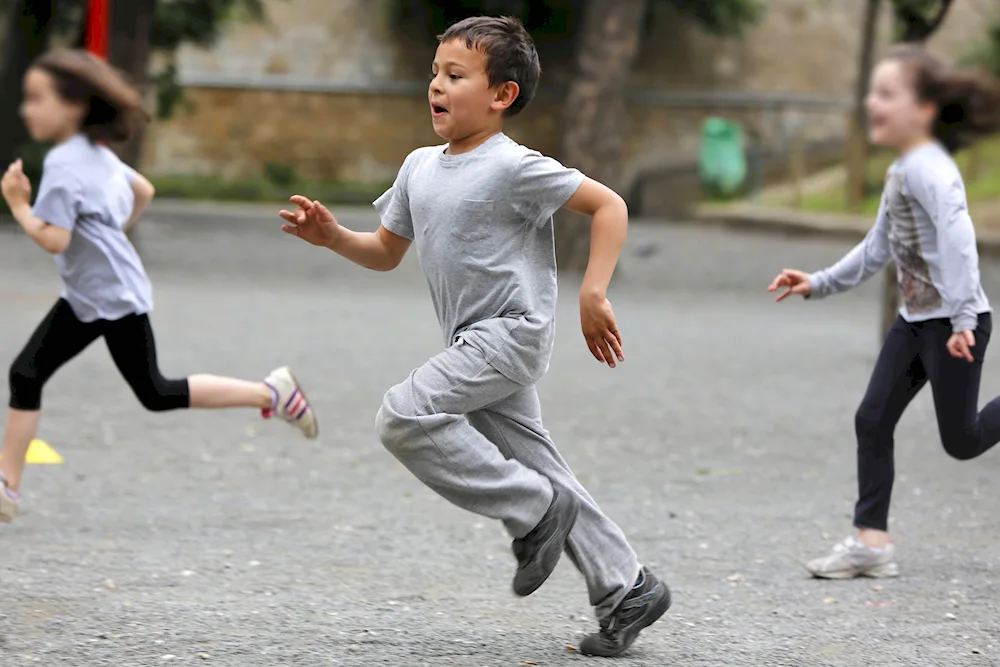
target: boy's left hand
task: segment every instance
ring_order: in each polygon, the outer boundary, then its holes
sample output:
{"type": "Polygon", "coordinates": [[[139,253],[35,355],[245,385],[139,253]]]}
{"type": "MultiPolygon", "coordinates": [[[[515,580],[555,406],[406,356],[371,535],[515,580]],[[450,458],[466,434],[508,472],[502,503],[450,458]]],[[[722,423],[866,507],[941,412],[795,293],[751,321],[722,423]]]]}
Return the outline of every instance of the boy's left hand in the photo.
{"type": "Polygon", "coordinates": [[[959,333],[953,333],[947,342],[946,346],[952,357],[959,358],[964,358],[969,362],[973,362],[974,358],[970,350],[970,348],[975,346],[975,339],[973,331],[969,330],[965,330],[959,333]]]}
{"type": "Polygon", "coordinates": [[[29,180],[23,171],[23,165],[22,160],[18,159],[9,166],[0,183],[0,189],[9,207],[13,209],[17,206],[25,205],[30,203],[31,191],[31,185],[29,180]]]}
{"type": "Polygon", "coordinates": [[[580,305],[582,330],[588,346],[595,359],[614,368],[618,362],[624,361],[622,342],[610,301],[605,296],[590,296],[581,294],[580,305]]]}

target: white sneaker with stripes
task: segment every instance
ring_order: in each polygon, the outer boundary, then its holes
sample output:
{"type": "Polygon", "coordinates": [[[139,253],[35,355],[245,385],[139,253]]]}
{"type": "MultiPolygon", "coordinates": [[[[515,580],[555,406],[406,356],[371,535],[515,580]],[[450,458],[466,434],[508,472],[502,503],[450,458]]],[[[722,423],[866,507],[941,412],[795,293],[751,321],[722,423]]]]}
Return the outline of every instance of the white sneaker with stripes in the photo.
{"type": "Polygon", "coordinates": [[[271,389],[275,396],[275,402],[271,409],[261,411],[265,419],[276,416],[300,429],[305,436],[310,439],[316,438],[318,434],[318,423],[311,405],[294,376],[288,367],[283,367],[273,371],[264,381],[271,389]]]}

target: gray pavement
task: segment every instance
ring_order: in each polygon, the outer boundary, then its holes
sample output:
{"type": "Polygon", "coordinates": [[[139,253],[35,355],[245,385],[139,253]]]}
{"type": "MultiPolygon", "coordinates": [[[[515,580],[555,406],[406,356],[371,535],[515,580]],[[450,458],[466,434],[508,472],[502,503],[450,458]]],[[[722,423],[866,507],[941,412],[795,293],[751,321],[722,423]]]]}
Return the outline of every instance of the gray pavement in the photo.
{"type": "MultiPolygon", "coordinates": [[[[291,363],[315,402],[323,432],[310,443],[250,412],[148,414],[141,409],[99,343],[57,375],[47,388],[42,436],[67,459],[63,465],[29,467],[26,515],[0,533],[0,665],[454,665],[463,667],[586,664],[571,648],[593,624],[581,580],[566,560],[540,592],[523,601],[509,593],[513,562],[501,526],[452,507],[416,481],[376,442],[372,420],[384,390],[439,348],[441,339],[415,258],[390,275],[368,273],[280,233],[268,210],[160,205],[142,225],[140,243],[157,290],[154,323],[165,373],[215,372],[256,379],[278,364],[291,363]]],[[[636,224],[613,301],[624,334],[628,361],[613,372],[590,360],[578,330],[573,283],[564,285],[556,354],[541,391],[548,427],[584,483],[631,538],[642,559],[673,585],[676,605],[664,620],[646,632],[621,665],[762,666],[994,665],[1000,663],[1000,520],[996,508],[1000,453],[962,464],[948,459],[937,440],[929,391],[915,402],[899,428],[894,520],[903,576],[895,581],[818,582],[808,579],[797,562],[822,552],[847,532],[854,489],[853,415],[876,352],[877,283],[827,302],[774,305],[762,288],[782,265],[814,268],[836,259],[850,243],[636,224]],[[657,252],[643,259],[632,251],[650,244],[657,252]]],[[[11,360],[58,292],[52,261],[12,227],[0,228],[0,360],[11,360]]],[[[988,292],[1000,301],[1000,263],[982,264],[988,292]]],[[[1000,361],[988,362],[983,395],[1000,393],[1000,361]]],[[[351,209],[340,216],[349,227],[373,227],[371,214],[351,209]]]]}

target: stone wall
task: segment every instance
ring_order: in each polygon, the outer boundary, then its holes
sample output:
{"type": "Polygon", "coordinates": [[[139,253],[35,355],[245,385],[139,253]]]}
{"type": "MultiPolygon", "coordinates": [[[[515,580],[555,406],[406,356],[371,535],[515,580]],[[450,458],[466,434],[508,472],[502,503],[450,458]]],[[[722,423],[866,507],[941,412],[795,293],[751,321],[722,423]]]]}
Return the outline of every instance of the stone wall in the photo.
{"type": "MultiPolygon", "coordinates": [[[[153,127],[148,136],[145,168],[153,174],[212,174],[230,177],[260,175],[267,163],[294,164],[302,177],[357,182],[390,181],[403,157],[416,146],[439,141],[431,131],[425,101],[425,77],[434,47],[419,25],[412,30],[396,30],[390,0],[272,0],[267,24],[236,24],[211,52],[185,48],[177,57],[190,108],[153,127]]],[[[769,10],[763,23],[749,31],[743,41],[708,36],[668,10],[658,9],[650,23],[633,75],[623,179],[627,184],[639,171],[691,160],[696,151],[700,124],[709,114],[721,114],[741,122],[768,144],[782,144],[797,127],[813,139],[833,139],[843,133],[845,109],[855,78],[863,0],[768,0],[769,10]]],[[[570,63],[563,50],[541,48],[548,94],[543,91],[527,113],[510,123],[509,133],[517,140],[548,153],[558,153],[560,102],[558,87],[565,84],[570,63]]],[[[947,57],[960,56],[982,34],[993,9],[991,0],[960,1],[930,46],[947,57]]],[[[890,21],[885,17],[882,41],[887,42],[890,21]]]]}

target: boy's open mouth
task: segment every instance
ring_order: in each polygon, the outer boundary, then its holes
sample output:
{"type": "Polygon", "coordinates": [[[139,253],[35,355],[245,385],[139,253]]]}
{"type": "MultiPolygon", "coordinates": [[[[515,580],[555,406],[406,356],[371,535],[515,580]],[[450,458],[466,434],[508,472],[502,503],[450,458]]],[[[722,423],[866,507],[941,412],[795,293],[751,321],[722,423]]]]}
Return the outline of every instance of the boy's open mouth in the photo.
{"type": "Polygon", "coordinates": [[[437,104],[431,104],[433,115],[441,115],[446,113],[449,111],[444,107],[437,104]]]}

